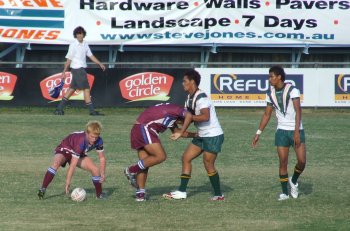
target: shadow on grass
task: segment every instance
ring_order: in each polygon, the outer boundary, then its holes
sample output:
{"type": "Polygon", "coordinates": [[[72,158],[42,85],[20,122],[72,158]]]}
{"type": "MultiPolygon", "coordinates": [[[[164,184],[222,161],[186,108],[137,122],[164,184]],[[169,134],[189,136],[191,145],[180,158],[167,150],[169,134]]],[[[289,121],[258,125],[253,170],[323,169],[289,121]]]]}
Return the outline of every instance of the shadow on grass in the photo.
{"type": "MultiPolygon", "coordinates": [[[[187,190],[189,198],[190,197],[194,196],[197,194],[207,192],[211,194],[213,193],[213,190],[211,185],[209,182],[205,184],[200,186],[189,186],[187,190]]],[[[164,187],[158,187],[150,188],[147,190],[150,195],[155,196],[160,196],[173,190],[176,190],[176,186],[175,188],[169,188],[168,186],[164,187]]],[[[228,193],[233,191],[233,189],[232,187],[221,183],[221,187],[223,194],[228,193]]]]}
{"type": "MultiPolygon", "coordinates": [[[[103,188],[103,193],[105,193],[107,197],[108,197],[114,193],[114,191],[118,188],[114,187],[110,187],[106,188],[103,188]]],[[[85,189],[87,193],[89,193],[94,194],[95,192],[95,188],[88,188],[86,189],[85,189]]]]}
{"type": "Polygon", "coordinates": [[[306,196],[311,194],[313,191],[313,184],[311,183],[303,183],[303,181],[300,185],[300,194],[302,195],[306,195],[306,196]]]}
{"type": "MultiPolygon", "coordinates": [[[[116,189],[116,187],[110,187],[108,188],[103,188],[103,192],[106,193],[107,197],[108,197],[113,194],[116,189]]],[[[44,197],[45,200],[52,199],[56,197],[59,197],[66,196],[64,191],[61,193],[56,194],[47,196],[44,197]]],[[[86,192],[88,193],[95,194],[95,188],[89,188],[85,189],[86,192]]]]}

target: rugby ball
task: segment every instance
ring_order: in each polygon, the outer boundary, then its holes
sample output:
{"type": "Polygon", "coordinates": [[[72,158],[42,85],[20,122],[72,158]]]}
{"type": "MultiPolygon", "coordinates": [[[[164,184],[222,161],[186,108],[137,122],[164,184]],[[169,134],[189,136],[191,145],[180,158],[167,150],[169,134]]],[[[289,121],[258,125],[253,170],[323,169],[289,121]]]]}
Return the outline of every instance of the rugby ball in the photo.
{"type": "Polygon", "coordinates": [[[80,202],[84,201],[86,198],[86,191],[82,188],[76,188],[72,191],[71,196],[71,198],[73,201],[80,202]]]}

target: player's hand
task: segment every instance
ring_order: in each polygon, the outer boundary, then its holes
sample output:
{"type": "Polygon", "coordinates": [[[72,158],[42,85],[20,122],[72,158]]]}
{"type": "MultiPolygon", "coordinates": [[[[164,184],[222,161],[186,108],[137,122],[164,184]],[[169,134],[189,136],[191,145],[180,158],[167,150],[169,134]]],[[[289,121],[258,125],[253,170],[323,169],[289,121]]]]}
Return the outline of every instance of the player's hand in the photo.
{"type": "Polygon", "coordinates": [[[294,132],[294,147],[297,148],[299,147],[301,143],[300,140],[300,136],[299,132],[294,132]]]}
{"type": "Polygon", "coordinates": [[[66,77],[65,72],[62,72],[61,77],[61,78],[63,81],[66,77]]]}
{"type": "Polygon", "coordinates": [[[259,140],[259,136],[260,135],[256,134],[252,141],[252,147],[255,148],[256,148],[257,144],[259,140]]]}
{"type": "Polygon", "coordinates": [[[104,174],[101,174],[100,179],[99,183],[100,182],[101,183],[105,182],[106,177],[105,176],[104,174]]]}
{"type": "Polygon", "coordinates": [[[105,71],[106,69],[105,65],[101,63],[100,65],[99,65],[102,70],[105,71]]]}
{"type": "Polygon", "coordinates": [[[66,195],[69,195],[70,191],[70,184],[66,184],[65,191],[66,195]]]}
{"type": "Polygon", "coordinates": [[[175,141],[176,140],[180,138],[181,136],[182,138],[182,133],[180,132],[176,132],[170,135],[170,139],[175,141]]]}

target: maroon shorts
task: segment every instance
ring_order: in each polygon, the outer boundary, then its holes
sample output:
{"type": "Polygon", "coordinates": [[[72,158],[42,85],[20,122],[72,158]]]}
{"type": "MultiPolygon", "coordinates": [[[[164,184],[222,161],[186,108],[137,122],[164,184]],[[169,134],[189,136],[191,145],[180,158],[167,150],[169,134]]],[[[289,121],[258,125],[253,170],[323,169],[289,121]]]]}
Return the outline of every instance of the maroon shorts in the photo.
{"type": "Polygon", "coordinates": [[[131,130],[130,136],[131,148],[138,150],[149,144],[156,143],[160,143],[160,140],[158,136],[158,133],[153,129],[148,128],[141,124],[134,124],[134,125],[131,130]]]}
{"type": "MultiPolygon", "coordinates": [[[[65,157],[65,161],[61,166],[64,168],[68,162],[69,165],[70,163],[72,158],[72,154],[71,152],[60,149],[56,149],[55,151],[55,155],[58,154],[60,154],[64,156],[65,157]]],[[[82,155],[78,158],[82,158],[86,156],[87,155],[82,155]]]]}

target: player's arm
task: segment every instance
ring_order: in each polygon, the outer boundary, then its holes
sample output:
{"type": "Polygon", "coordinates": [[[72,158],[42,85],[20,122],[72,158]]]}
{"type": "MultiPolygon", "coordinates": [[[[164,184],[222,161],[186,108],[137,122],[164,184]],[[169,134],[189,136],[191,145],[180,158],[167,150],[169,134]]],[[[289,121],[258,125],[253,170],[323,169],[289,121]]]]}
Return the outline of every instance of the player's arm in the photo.
{"type": "MultiPolygon", "coordinates": [[[[181,137],[184,138],[191,138],[198,137],[198,133],[194,132],[190,132],[187,131],[183,132],[183,133],[181,137]]],[[[174,127],[170,130],[174,133],[179,132],[180,130],[180,128],[176,127],[174,127]]]]}
{"type": "Polygon", "coordinates": [[[73,154],[71,160],[69,168],[67,172],[66,180],[65,193],[68,194],[69,194],[70,186],[72,177],[73,177],[75,171],[79,158],[79,156],[73,154]]]}
{"type": "Polygon", "coordinates": [[[269,104],[268,104],[265,109],[265,111],[260,122],[259,127],[252,141],[252,147],[255,148],[256,148],[257,144],[258,141],[261,133],[264,129],[268,123],[271,117],[272,112],[273,110],[273,106],[269,104]]]}
{"type": "Polygon", "coordinates": [[[98,151],[99,160],[100,164],[100,176],[101,178],[100,183],[103,183],[104,182],[106,177],[105,174],[106,164],[106,160],[105,156],[104,151],[98,151]]]}
{"type": "Polygon", "coordinates": [[[174,129],[174,133],[169,137],[173,140],[176,140],[183,136],[184,133],[188,128],[192,121],[193,116],[190,112],[186,111],[185,114],[184,120],[183,124],[181,128],[177,128],[177,130],[174,129]]]}
{"type": "Polygon", "coordinates": [[[104,65],[105,64],[103,64],[93,55],[89,56],[89,58],[95,63],[100,66],[100,67],[104,72],[106,68],[104,65]]]}
{"type": "Polygon", "coordinates": [[[292,100],[294,108],[296,113],[295,118],[295,122],[294,139],[294,144],[297,149],[300,145],[300,132],[301,114],[301,110],[300,99],[299,97],[297,98],[293,98],[292,100]]]}
{"type": "Polygon", "coordinates": [[[68,58],[67,59],[65,63],[64,68],[62,72],[62,77],[60,78],[65,79],[66,75],[65,77],[65,72],[68,71],[69,68],[72,60],[68,58]]]}

